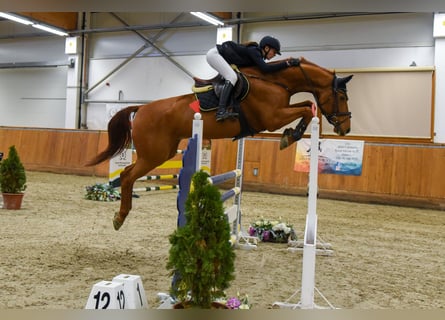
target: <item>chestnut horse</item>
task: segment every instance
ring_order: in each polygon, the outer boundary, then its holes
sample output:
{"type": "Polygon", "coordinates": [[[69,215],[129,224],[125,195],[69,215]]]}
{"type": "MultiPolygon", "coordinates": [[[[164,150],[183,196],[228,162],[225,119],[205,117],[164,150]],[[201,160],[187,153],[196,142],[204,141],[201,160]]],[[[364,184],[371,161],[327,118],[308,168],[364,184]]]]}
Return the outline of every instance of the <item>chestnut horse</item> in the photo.
{"type": "MultiPolygon", "coordinates": [[[[248,132],[241,133],[240,121],[231,118],[218,123],[215,118],[215,111],[202,112],[204,139],[215,139],[246,136],[266,130],[274,131],[300,118],[302,118],[295,128],[289,128],[284,131],[280,145],[282,150],[301,138],[313,115],[311,107],[313,103],[308,100],[290,105],[290,99],[293,94],[300,92],[312,93],[321,112],[332,125],[336,134],[345,135],[350,131],[350,115],[347,102],[346,84],[353,75],[343,78],[337,77],[334,72],[321,67],[301,57],[297,59],[298,65],[273,73],[264,74],[256,67],[245,67],[240,70],[249,83],[249,91],[240,104],[243,117],[249,128],[248,132]]],[[[120,211],[115,214],[113,224],[116,231],[120,228],[132,207],[132,193],[134,182],[141,177],[174,156],[181,140],[192,136],[192,122],[195,112],[190,105],[196,101],[196,95],[192,93],[154,101],[144,105],[127,107],[116,113],[108,124],[108,147],[87,163],[87,165],[96,165],[120,153],[133,142],[137,155],[137,161],[126,167],[120,176],[121,184],[121,198],[120,211]],[[132,123],[130,118],[134,113],[134,118],[132,123]]]]}

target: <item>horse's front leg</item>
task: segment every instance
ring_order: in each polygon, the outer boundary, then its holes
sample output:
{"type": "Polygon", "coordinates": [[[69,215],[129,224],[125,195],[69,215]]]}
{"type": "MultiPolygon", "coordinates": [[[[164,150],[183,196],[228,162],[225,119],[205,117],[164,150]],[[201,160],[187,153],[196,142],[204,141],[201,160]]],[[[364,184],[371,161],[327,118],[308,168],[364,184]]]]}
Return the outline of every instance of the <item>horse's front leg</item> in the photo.
{"type": "Polygon", "coordinates": [[[289,105],[289,108],[300,108],[301,118],[300,122],[296,126],[295,128],[288,128],[284,131],[280,141],[280,150],[287,148],[289,146],[295,142],[301,139],[311,120],[313,116],[312,110],[312,106],[313,102],[307,100],[305,101],[289,105]]]}

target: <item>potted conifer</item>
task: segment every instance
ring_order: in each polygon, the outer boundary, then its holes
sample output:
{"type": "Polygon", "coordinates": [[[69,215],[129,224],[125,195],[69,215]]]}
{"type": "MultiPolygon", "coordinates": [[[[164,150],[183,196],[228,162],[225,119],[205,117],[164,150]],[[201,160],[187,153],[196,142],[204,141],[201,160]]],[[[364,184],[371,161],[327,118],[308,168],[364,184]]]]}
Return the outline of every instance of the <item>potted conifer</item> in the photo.
{"type": "Polygon", "coordinates": [[[23,191],[26,189],[26,172],[14,145],[9,148],[8,158],[4,159],[0,162],[0,191],[2,192],[3,200],[3,208],[16,210],[21,209],[22,200],[24,195],[23,191]]]}
{"type": "Polygon", "coordinates": [[[230,226],[225,215],[220,193],[217,187],[209,183],[207,179],[209,175],[201,170],[193,175],[190,191],[185,204],[185,214],[187,223],[173,232],[169,238],[171,246],[169,252],[169,259],[167,263],[167,268],[174,277],[170,293],[178,302],[179,308],[191,307],[208,309],[213,307],[217,299],[225,296],[224,290],[229,287],[230,281],[234,279],[234,266],[235,254],[230,241],[230,226]]]}

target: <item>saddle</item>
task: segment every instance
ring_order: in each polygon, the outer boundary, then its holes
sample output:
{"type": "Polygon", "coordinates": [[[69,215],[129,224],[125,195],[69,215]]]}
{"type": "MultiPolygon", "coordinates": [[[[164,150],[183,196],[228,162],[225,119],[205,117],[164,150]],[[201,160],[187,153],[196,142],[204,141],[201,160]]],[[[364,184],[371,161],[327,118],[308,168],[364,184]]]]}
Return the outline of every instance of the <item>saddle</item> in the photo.
{"type": "MultiPolygon", "coordinates": [[[[211,79],[202,79],[195,77],[193,78],[195,82],[191,89],[199,101],[200,109],[202,112],[211,111],[217,109],[221,92],[224,85],[224,78],[219,74],[211,79]]],[[[235,69],[238,79],[232,94],[231,100],[229,104],[236,112],[240,113],[240,103],[247,95],[249,91],[249,83],[246,77],[242,73],[235,69]]]]}
{"type": "MultiPolygon", "coordinates": [[[[212,111],[218,108],[219,99],[224,83],[224,79],[219,73],[217,76],[211,79],[202,79],[194,77],[195,84],[192,86],[192,90],[199,102],[199,108],[201,112],[207,112],[212,111]]],[[[232,139],[236,140],[248,136],[252,136],[257,133],[255,130],[250,127],[246,118],[241,108],[240,103],[246,97],[249,92],[250,86],[249,82],[245,75],[240,72],[235,66],[231,66],[236,72],[238,80],[233,91],[231,99],[229,103],[233,110],[239,114],[238,120],[240,124],[241,129],[239,134],[232,139]]]]}

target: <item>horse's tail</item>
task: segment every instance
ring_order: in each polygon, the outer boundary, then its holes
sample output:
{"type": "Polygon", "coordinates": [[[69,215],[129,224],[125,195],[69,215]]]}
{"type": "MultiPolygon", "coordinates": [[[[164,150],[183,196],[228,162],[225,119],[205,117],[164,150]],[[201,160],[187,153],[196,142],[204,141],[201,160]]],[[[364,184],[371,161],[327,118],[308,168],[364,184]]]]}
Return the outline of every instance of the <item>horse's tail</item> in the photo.
{"type": "Polygon", "coordinates": [[[85,166],[92,166],[100,163],[113,157],[121,152],[127,147],[131,144],[132,139],[131,132],[131,122],[130,117],[131,113],[136,112],[140,106],[131,106],[121,110],[114,115],[108,124],[108,145],[106,149],[100,153],[95,157],[87,162],[85,166]]]}

